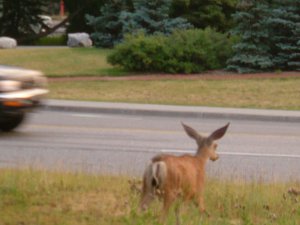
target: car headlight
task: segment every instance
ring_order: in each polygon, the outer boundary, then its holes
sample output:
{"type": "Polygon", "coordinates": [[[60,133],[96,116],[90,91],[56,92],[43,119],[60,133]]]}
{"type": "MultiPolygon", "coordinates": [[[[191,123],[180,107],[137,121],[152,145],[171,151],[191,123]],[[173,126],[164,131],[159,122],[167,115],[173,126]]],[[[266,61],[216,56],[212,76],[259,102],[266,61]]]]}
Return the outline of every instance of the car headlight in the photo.
{"type": "Polygon", "coordinates": [[[7,80],[0,80],[0,92],[9,92],[16,91],[21,89],[21,82],[17,81],[7,80]]]}

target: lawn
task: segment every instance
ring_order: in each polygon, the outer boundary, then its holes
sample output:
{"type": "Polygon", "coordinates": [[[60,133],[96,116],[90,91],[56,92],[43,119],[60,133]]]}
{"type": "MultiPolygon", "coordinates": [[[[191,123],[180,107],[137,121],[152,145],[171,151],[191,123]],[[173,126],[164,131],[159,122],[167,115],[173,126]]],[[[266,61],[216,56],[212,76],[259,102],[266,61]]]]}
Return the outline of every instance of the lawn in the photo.
{"type": "MultiPolygon", "coordinates": [[[[155,202],[148,212],[142,214],[137,211],[140,191],[140,181],[133,181],[133,177],[123,177],[94,174],[62,172],[51,172],[43,170],[23,169],[0,169],[0,225],[29,225],[33,224],[56,225],[158,225],[161,203],[155,202]]],[[[164,79],[144,80],[93,80],[83,79],[49,80],[50,98],[101,101],[188,105],[277,109],[300,110],[300,77],[244,79],[173,79],[169,77],[164,79]]],[[[182,224],[187,225],[249,225],[256,224],[299,225],[300,217],[300,195],[293,194],[289,189],[300,190],[300,182],[277,183],[279,182],[264,183],[251,181],[208,179],[205,192],[205,202],[211,217],[200,215],[195,207],[191,204],[184,205],[181,209],[182,224]]],[[[112,76],[126,74],[124,71],[113,68],[106,61],[106,56],[110,50],[88,49],[48,48],[40,49],[17,49],[0,51],[0,64],[6,64],[41,70],[49,77],[98,76],[112,76]]],[[[171,213],[167,224],[174,224],[175,218],[171,213]]]]}
{"type": "Polygon", "coordinates": [[[97,76],[123,74],[124,72],[114,68],[106,62],[106,56],[110,50],[106,50],[93,48],[52,48],[29,48],[7,49],[1,49],[0,54],[0,64],[19,66],[22,67],[39,70],[45,73],[48,77],[75,76],[97,76]]]}
{"type": "MultiPolygon", "coordinates": [[[[61,80],[50,80],[49,85],[50,93],[49,98],[63,99],[101,101],[124,102],[164,104],[207,106],[280,109],[295,110],[300,110],[300,77],[291,76],[278,78],[238,79],[230,78],[210,79],[192,79],[185,78],[179,79],[172,79],[172,76],[167,76],[163,79],[137,80],[133,79],[115,80],[92,80],[81,78],[78,80],[71,79],[61,80]]],[[[114,68],[106,62],[106,57],[111,50],[98,49],[94,48],[17,48],[17,49],[0,50],[0,64],[6,64],[41,70],[50,78],[63,77],[89,77],[120,76],[130,74],[118,68],[114,68]]]]}
{"type": "MultiPolygon", "coordinates": [[[[21,169],[17,170],[9,169],[0,169],[0,224],[11,225],[27,225],[37,224],[50,225],[153,225],[158,224],[161,206],[160,202],[154,202],[147,213],[141,213],[137,210],[140,193],[140,182],[131,178],[106,176],[93,174],[62,172],[49,172],[43,170],[21,169]]],[[[206,207],[211,216],[200,215],[193,204],[186,204],[181,207],[180,217],[183,225],[211,225],[247,225],[253,224],[298,225],[300,220],[300,195],[288,190],[300,191],[300,183],[291,182],[287,183],[269,183],[214,180],[208,179],[205,194],[206,207]]],[[[171,211],[167,224],[175,224],[175,216],[171,211]]]]}
{"type": "Polygon", "coordinates": [[[206,106],[231,107],[258,108],[300,110],[300,77],[297,78],[284,78],[258,79],[200,80],[190,80],[186,79],[176,80],[169,79],[157,80],[149,80],[143,81],[139,80],[111,81],[96,80],[92,81],[83,80],[79,81],[60,81],[50,82],[49,87],[51,91],[49,98],[64,99],[98,101],[127,102],[161,104],[187,105],[206,106]]]}

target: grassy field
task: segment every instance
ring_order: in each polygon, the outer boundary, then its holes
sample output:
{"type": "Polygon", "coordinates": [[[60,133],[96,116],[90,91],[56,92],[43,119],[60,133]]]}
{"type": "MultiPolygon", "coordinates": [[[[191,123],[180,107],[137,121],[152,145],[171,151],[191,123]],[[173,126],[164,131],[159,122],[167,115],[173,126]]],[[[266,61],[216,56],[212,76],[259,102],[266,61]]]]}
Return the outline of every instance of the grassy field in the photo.
{"type": "MultiPolygon", "coordinates": [[[[0,169],[0,225],[30,225],[34,224],[53,225],[132,225],[151,225],[158,224],[161,203],[157,201],[153,204],[148,212],[142,214],[137,210],[138,206],[140,187],[140,183],[125,177],[117,177],[77,173],[39,171],[30,169],[15,170],[11,169],[0,169]]],[[[300,183],[247,183],[239,181],[226,181],[208,180],[205,193],[206,207],[212,217],[200,215],[193,204],[186,204],[181,207],[180,217],[183,225],[197,225],[201,224],[228,225],[268,224],[289,225],[299,225],[300,217],[300,196],[289,192],[292,187],[296,190],[300,190],[300,183]]],[[[171,211],[167,224],[174,224],[175,217],[171,211]]]]}
{"type": "Polygon", "coordinates": [[[91,76],[114,75],[124,74],[124,72],[115,69],[106,62],[106,56],[110,50],[106,50],[91,48],[20,48],[16,49],[1,49],[0,54],[0,64],[12,65],[32,69],[36,69],[44,72],[48,77],[75,76],[91,76]]]}
{"type": "Polygon", "coordinates": [[[51,92],[49,98],[64,99],[100,101],[127,102],[165,104],[207,106],[234,107],[279,109],[300,110],[300,77],[297,78],[284,78],[233,80],[172,80],[168,79],[164,80],[138,81],[83,81],[67,81],[51,82],[49,85],[51,92]]]}
{"type": "MultiPolygon", "coordinates": [[[[157,225],[161,207],[161,202],[155,202],[148,212],[142,214],[137,211],[140,191],[140,183],[135,181],[131,182],[133,178],[81,173],[55,172],[48,172],[44,170],[20,169],[0,169],[0,225],[32,225],[37,224],[50,225],[157,225]]],[[[226,80],[175,80],[169,79],[141,81],[142,80],[108,81],[69,80],[49,82],[49,87],[51,91],[49,98],[100,101],[127,102],[187,105],[257,108],[300,110],[300,78],[290,78],[226,80]]],[[[192,204],[181,206],[182,225],[252,225],[256,224],[299,225],[300,217],[300,195],[289,193],[290,189],[300,190],[300,183],[293,182],[283,183],[270,183],[248,182],[236,180],[225,181],[208,179],[205,194],[206,207],[212,217],[201,216],[192,204]]],[[[107,50],[91,49],[46,49],[17,49],[0,51],[0,64],[6,64],[41,70],[49,77],[123,75],[123,71],[113,68],[106,63],[107,50]]],[[[166,224],[175,224],[175,216],[171,213],[166,224]]]]}
{"type": "MultiPolygon", "coordinates": [[[[260,108],[277,109],[300,110],[300,77],[252,79],[199,79],[195,80],[181,79],[182,80],[174,79],[170,78],[155,80],[111,80],[101,81],[78,80],[52,81],[49,83],[50,93],[49,97],[59,99],[87,100],[98,101],[127,102],[184,105],[210,106],[227,107],[260,108]]],[[[0,64],[14,65],[43,71],[49,77],[108,76],[121,76],[128,73],[117,68],[114,68],[106,62],[106,56],[112,50],[107,50],[91,48],[18,48],[18,49],[0,50],[0,64]]]]}

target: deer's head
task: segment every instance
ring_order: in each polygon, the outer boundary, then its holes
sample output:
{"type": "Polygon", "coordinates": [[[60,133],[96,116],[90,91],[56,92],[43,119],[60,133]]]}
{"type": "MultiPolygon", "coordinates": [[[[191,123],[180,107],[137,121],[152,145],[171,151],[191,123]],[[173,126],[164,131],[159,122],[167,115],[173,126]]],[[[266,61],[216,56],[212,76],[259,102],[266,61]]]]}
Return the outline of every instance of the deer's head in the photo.
{"type": "Polygon", "coordinates": [[[213,161],[217,160],[219,157],[216,151],[218,145],[215,141],[223,137],[226,132],[229,125],[229,123],[223,127],[220,128],[211,133],[209,136],[204,136],[200,134],[195,130],[189,126],[188,126],[183,123],[182,124],[183,128],[190,137],[195,140],[198,146],[197,152],[197,156],[201,156],[202,157],[207,158],[213,161]]]}

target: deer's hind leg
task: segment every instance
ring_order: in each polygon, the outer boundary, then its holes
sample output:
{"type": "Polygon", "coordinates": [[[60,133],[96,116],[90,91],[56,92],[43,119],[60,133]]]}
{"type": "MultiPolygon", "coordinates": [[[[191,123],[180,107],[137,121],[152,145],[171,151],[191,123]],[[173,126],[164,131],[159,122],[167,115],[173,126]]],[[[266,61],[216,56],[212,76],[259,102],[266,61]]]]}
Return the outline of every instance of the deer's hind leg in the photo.
{"type": "Polygon", "coordinates": [[[164,222],[169,212],[169,210],[172,205],[176,199],[176,193],[170,192],[165,192],[163,196],[163,204],[162,215],[161,219],[163,223],[164,222]]]}
{"type": "Polygon", "coordinates": [[[204,214],[208,216],[209,218],[210,216],[210,215],[207,211],[205,207],[204,200],[204,198],[202,194],[200,196],[199,194],[196,200],[197,200],[197,205],[201,214],[204,214]]]}

